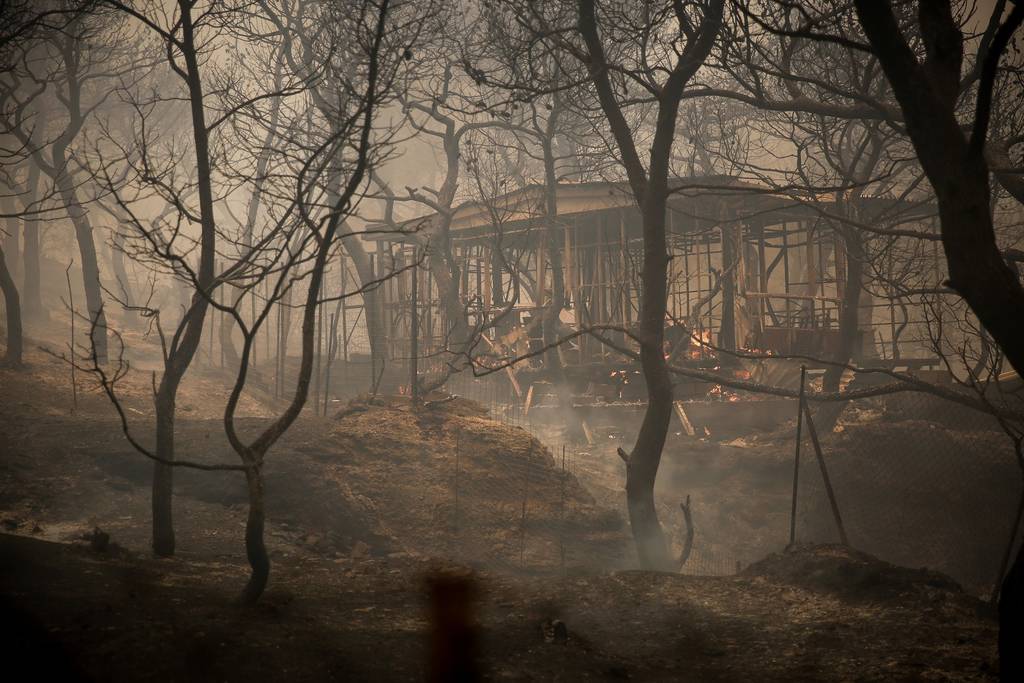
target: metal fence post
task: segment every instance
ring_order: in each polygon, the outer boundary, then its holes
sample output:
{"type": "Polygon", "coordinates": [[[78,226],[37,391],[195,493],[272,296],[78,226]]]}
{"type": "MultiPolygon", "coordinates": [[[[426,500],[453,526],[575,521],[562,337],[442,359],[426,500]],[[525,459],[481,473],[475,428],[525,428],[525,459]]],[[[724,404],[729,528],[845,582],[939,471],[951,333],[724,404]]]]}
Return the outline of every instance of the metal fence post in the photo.
{"type": "Polygon", "coordinates": [[[849,545],[847,537],[823,456],[822,451],[818,437],[808,405],[804,402],[803,409],[806,414],[808,429],[820,468],[823,481],[837,527],[842,545],[849,545]]]}
{"type": "Polygon", "coordinates": [[[527,457],[525,469],[524,490],[521,515],[521,535],[520,564],[521,568],[525,568],[525,549],[526,527],[526,517],[529,491],[530,471],[530,457],[533,451],[532,442],[531,442],[527,457]]]}
{"type": "Polygon", "coordinates": [[[560,558],[560,567],[564,574],[565,568],[565,511],[566,489],[566,479],[567,475],[566,468],[566,448],[564,443],[562,447],[560,490],[559,532],[560,558]]]}
{"type": "Polygon", "coordinates": [[[460,521],[460,502],[459,491],[461,434],[461,430],[456,432],[455,456],[454,500],[454,527],[456,546],[459,547],[460,521]]]}
{"type": "Polygon", "coordinates": [[[794,464],[791,509],[789,546],[795,543],[795,532],[799,477],[800,459],[800,452],[802,436],[802,425],[805,385],[806,366],[801,365],[801,369],[800,384],[798,402],[795,454],[794,464]]]}

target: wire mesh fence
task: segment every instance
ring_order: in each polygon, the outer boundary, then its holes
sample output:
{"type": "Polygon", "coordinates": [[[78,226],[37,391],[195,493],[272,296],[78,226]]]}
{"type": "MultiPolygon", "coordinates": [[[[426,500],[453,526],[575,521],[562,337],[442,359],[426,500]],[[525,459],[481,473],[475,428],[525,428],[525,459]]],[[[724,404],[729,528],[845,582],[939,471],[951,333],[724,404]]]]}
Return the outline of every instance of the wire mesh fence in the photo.
{"type": "MultiPolygon", "coordinates": [[[[1022,479],[1011,440],[993,418],[930,394],[910,393],[847,401],[836,418],[820,407],[810,409],[819,445],[815,449],[806,420],[801,434],[799,462],[793,463],[795,429],[779,439],[780,456],[795,465],[793,540],[802,543],[842,543],[899,566],[931,568],[949,575],[974,594],[987,598],[999,581],[1022,494],[1022,479]],[[827,494],[826,475],[834,495],[827,494]]],[[[550,422],[534,422],[503,375],[474,378],[466,373],[449,382],[449,391],[481,404],[493,420],[511,429],[522,428],[536,437],[527,450],[479,448],[484,433],[462,435],[449,471],[450,499],[439,506],[440,520],[449,530],[451,553],[458,559],[498,568],[545,572],[587,567],[604,569],[635,566],[636,560],[629,533],[622,464],[607,444],[572,443],[550,422]]],[[[740,514],[720,500],[694,500],[695,535],[690,555],[680,572],[690,575],[717,576],[734,574],[755,558],[734,540],[719,537],[728,526],[711,521],[740,514]]],[[[678,555],[687,528],[677,503],[659,496],[659,514],[674,554],[678,555]]],[[[779,509],[762,532],[769,551],[784,548],[789,529],[784,525],[790,511],[779,509]]]]}
{"type": "MultiPolygon", "coordinates": [[[[482,405],[493,420],[510,427],[520,427],[536,438],[551,460],[545,468],[538,460],[523,460],[514,454],[505,467],[527,468],[512,477],[514,494],[506,484],[489,487],[485,481],[471,482],[467,480],[465,454],[462,458],[461,495],[474,490],[482,507],[489,506],[489,495],[495,496],[496,506],[476,521],[476,529],[468,529],[466,519],[475,515],[461,502],[459,531],[465,557],[488,561],[502,557],[505,566],[534,571],[585,566],[609,569],[637,566],[628,525],[624,466],[610,445],[567,440],[568,427],[549,417],[534,419],[537,410],[530,411],[502,372],[474,378],[470,373],[461,373],[448,380],[447,391],[482,405]],[[500,526],[499,539],[487,553],[487,535],[500,526]],[[559,475],[573,483],[555,493],[559,475]],[[526,515],[515,504],[526,500],[526,515]],[[520,555],[513,558],[517,538],[520,545],[520,555]]],[[[680,571],[688,575],[717,576],[735,574],[741,564],[739,554],[724,551],[722,542],[709,536],[702,520],[711,516],[708,503],[696,501],[696,534],[687,560],[680,571]]],[[[680,557],[686,526],[679,506],[659,499],[659,513],[673,557],[680,557]]],[[[462,448],[472,450],[472,443],[462,448]]]]}
{"type": "Polygon", "coordinates": [[[438,506],[438,514],[449,530],[449,547],[454,559],[491,568],[536,572],[565,571],[579,567],[602,568],[621,566],[625,535],[624,520],[617,512],[599,505],[576,476],[576,453],[564,447],[553,452],[533,440],[516,440],[516,446],[497,451],[481,443],[489,434],[464,431],[458,436],[455,455],[450,461],[450,498],[438,506]]]}
{"type": "MultiPolygon", "coordinates": [[[[517,395],[505,373],[494,373],[476,377],[471,371],[463,371],[452,376],[446,383],[446,389],[452,394],[472,400],[487,409],[492,419],[505,424],[523,427],[532,432],[529,411],[524,408],[523,398],[517,395]]],[[[546,444],[552,447],[556,444],[546,444]]]]}
{"type": "Polygon", "coordinates": [[[1000,578],[1003,559],[1012,534],[1023,483],[1011,440],[994,419],[952,402],[926,394],[906,393],[888,397],[849,401],[835,427],[818,431],[821,453],[820,461],[810,435],[805,429],[796,475],[795,540],[799,542],[834,543],[842,541],[841,528],[850,545],[899,566],[933,568],[952,577],[968,590],[982,596],[990,595],[1000,578]],[[826,480],[832,486],[835,509],[830,501],[826,480]]]}

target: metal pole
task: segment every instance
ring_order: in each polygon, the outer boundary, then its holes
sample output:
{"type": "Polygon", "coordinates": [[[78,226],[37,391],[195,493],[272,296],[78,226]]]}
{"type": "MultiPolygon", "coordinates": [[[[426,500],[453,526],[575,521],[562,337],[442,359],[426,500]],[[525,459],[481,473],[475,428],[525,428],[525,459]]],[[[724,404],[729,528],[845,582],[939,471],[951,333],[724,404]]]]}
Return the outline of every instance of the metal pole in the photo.
{"type": "MultiPolygon", "coordinates": [[[[274,338],[274,351],[273,355],[274,371],[274,399],[278,398],[279,394],[280,374],[280,334],[281,324],[280,301],[277,302],[277,313],[275,321],[275,329],[273,334],[274,338]]],[[[269,365],[269,356],[268,358],[268,367],[269,365]]]]}
{"type": "Polygon", "coordinates": [[[279,398],[285,395],[285,358],[282,354],[285,338],[285,300],[283,296],[278,302],[278,354],[275,359],[276,365],[276,372],[273,374],[276,379],[274,397],[279,398]]]}
{"type": "Polygon", "coordinates": [[[418,329],[419,325],[418,314],[418,269],[414,260],[418,258],[418,254],[413,252],[414,263],[410,272],[412,277],[411,292],[410,351],[410,387],[411,401],[414,406],[419,403],[418,364],[418,329]]]}
{"type": "Polygon", "coordinates": [[[331,386],[331,372],[333,361],[337,351],[337,313],[330,314],[330,325],[327,346],[327,356],[325,372],[325,384],[323,394],[323,400],[322,413],[325,417],[328,412],[328,405],[331,386]]]}
{"type": "Polygon", "coordinates": [[[809,408],[805,402],[803,408],[807,418],[808,430],[814,447],[821,472],[823,481],[840,538],[842,545],[849,545],[848,540],[827,470],[817,433],[810,412],[809,408]]]}
{"type": "Polygon", "coordinates": [[[525,552],[526,516],[529,490],[530,460],[533,450],[531,443],[526,462],[525,467],[524,496],[523,497],[521,517],[521,544],[520,563],[522,569],[525,565],[525,552]]]}
{"type": "Polygon", "coordinates": [[[208,356],[208,360],[209,368],[213,369],[215,367],[214,352],[214,337],[216,333],[216,324],[214,319],[215,315],[212,311],[209,317],[209,333],[208,356]]]}
{"type": "Polygon", "coordinates": [[[789,544],[792,545],[795,541],[795,531],[799,473],[800,463],[800,452],[802,436],[802,425],[805,390],[805,384],[806,366],[801,365],[801,371],[798,404],[798,416],[796,432],[795,458],[794,463],[792,495],[789,544]]]}
{"type": "Polygon", "coordinates": [[[456,432],[455,455],[455,471],[454,494],[454,529],[457,541],[458,539],[460,515],[459,485],[460,465],[461,430],[456,432]]]}
{"type": "Polygon", "coordinates": [[[318,300],[316,304],[316,334],[315,379],[313,396],[314,414],[319,412],[316,408],[320,401],[320,395],[323,382],[322,377],[323,327],[323,322],[324,318],[322,301],[323,289],[323,280],[321,280],[318,295],[318,300]]]}
{"type": "MultiPolygon", "coordinates": [[[[342,298],[341,311],[340,309],[342,331],[341,338],[343,345],[343,361],[347,364],[349,360],[348,346],[347,303],[342,298]]],[[[343,296],[347,285],[347,268],[343,253],[342,258],[342,280],[341,291],[343,296]]]]}
{"type": "MultiPolygon", "coordinates": [[[[255,324],[256,316],[255,308],[256,304],[256,298],[258,291],[255,286],[249,291],[250,313],[250,325],[255,324]]],[[[255,368],[259,365],[257,361],[258,345],[257,339],[254,335],[251,343],[252,349],[250,360],[251,367],[255,368]]]]}
{"type": "MultiPolygon", "coordinates": [[[[219,325],[217,326],[220,355],[220,365],[221,369],[225,369],[226,360],[223,334],[226,314],[215,306],[211,306],[211,318],[215,318],[219,316],[219,325]]],[[[211,295],[211,301],[217,301],[223,305],[227,299],[224,284],[216,289],[211,295]]],[[[215,272],[219,273],[224,264],[215,264],[215,272]]],[[[230,329],[227,333],[230,339],[230,329]]]]}
{"type": "MultiPolygon", "coordinates": [[[[70,369],[73,399],[73,408],[72,413],[76,412],[77,408],[77,391],[76,372],[75,349],[75,312],[73,294],[70,278],[70,270],[74,264],[72,259],[65,271],[69,295],[70,319],[71,326],[70,333],[71,334],[69,351],[70,359],[70,369]]],[[[95,353],[95,348],[92,352],[95,353]]]]}
{"type": "Polygon", "coordinates": [[[566,487],[566,448],[564,443],[562,446],[562,465],[560,495],[560,511],[559,515],[560,523],[559,535],[560,553],[560,565],[563,572],[565,571],[565,509],[566,487]]]}

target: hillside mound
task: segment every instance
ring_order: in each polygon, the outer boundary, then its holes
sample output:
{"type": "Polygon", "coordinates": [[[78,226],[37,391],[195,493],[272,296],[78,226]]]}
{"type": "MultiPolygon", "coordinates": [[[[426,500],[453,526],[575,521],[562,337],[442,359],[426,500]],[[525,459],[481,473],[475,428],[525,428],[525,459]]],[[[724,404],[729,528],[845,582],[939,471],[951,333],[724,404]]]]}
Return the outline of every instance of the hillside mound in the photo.
{"type": "Polygon", "coordinates": [[[627,545],[623,519],[617,512],[600,507],[572,473],[527,431],[490,420],[481,406],[463,399],[425,405],[413,410],[406,399],[356,399],[337,414],[330,430],[331,446],[312,456],[324,461],[326,475],[347,486],[362,504],[366,505],[379,526],[376,532],[391,538],[399,546],[419,554],[503,568],[545,570],[568,566],[608,567],[621,565],[627,545]]]}
{"type": "Polygon", "coordinates": [[[758,576],[814,591],[832,594],[844,600],[859,602],[877,602],[897,600],[919,600],[931,602],[940,597],[973,601],[954,580],[943,574],[926,568],[911,569],[894,565],[867,554],[842,545],[797,545],[781,553],[775,553],[747,567],[742,573],[748,576],[758,576]]]}

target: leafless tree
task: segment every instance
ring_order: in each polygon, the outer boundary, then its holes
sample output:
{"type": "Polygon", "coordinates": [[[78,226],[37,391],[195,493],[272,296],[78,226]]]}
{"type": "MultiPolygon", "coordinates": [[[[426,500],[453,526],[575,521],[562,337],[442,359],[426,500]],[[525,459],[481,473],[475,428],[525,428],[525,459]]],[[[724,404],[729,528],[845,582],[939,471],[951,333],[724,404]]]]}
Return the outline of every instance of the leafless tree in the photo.
{"type": "MultiPolygon", "coordinates": [[[[106,358],[106,322],[93,227],[81,188],[82,179],[77,166],[82,134],[98,109],[109,100],[119,79],[129,80],[141,67],[132,56],[130,47],[114,37],[118,30],[117,16],[108,9],[90,7],[88,11],[76,12],[58,27],[37,34],[35,39],[18,43],[20,52],[13,68],[7,70],[0,81],[5,128],[31,157],[26,201],[36,201],[33,169],[38,168],[51,181],[73,225],[78,246],[89,316],[98,323],[90,326],[101,362],[106,358]],[[52,112],[48,117],[39,116],[45,109],[52,112]]],[[[38,258],[36,254],[26,266],[28,312],[34,311],[37,304],[38,258]]],[[[26,255],[30,254],[29,243],[37,239],[32,235],[26,239],[26,255]]]]}
{"type": "Polygon", "coordinates": [[[218,286],[215,262],[218,237],[211,143],[211,133],[222,120],[211,122],[207,120],[208,101],[204,92],[204,50],[212,48],[199,33],[216,31],[218,16],[209,12],[196,12],[193,0],[179,0],[174,17],[165,17],[158,8],[124,4],[111,0],[111,6],[134,21],[159,40],[170,68],[180,79],[183,96],[187,100],[191,127],[192,175],[199,207],[195,210],[186,202],[179,189],[172,186],[174,165],[162,172],[154,167],[149,148],[151,143],[146,130],[145,106],[140,107],[140,132],[138,150],[121,155],[123,160],[136,159],[138,180],[163,192],[166,200],[175,206],[176,219],[167,231],[161,223],[156,230],[136,216],[109,174],[105,176],[107,188],[117,198],[121,211],[128,216],[135,232],[155,257],[163,261],[194,290],[188,307],[164,348],[164,369],[154,394],[155,424],[155,460],[152,496],[153,549],[157,555],[173,555],[175,548],[173,517],[173,463],[175,459],[175,425],[177,392],[199,346],[205,318],[214,290],[218,286]],[[182,226],[199,224],[199,237],[194,241],[182,234],[182,226]],[[198,245],[198,265],[193,269],[186,256],[192,245],[198,245]],[[183,252],[176,241],[185,243],[183,252]]]}
{"type": "Polygon", "coordinates": [[[668,569],[672,565],[654,503],[654,485],[672,412],[673,388],[664,352],[668,257],[665,219],[667,202],[670,195],[669,172],[680,104],[689,84],[712,49],[721,27],[724,3],[713,0],[707,2],[643,3],[638,7],[598,4],[589,0],[580,0],[579,4],[555,3],[546,8],[508,3],[499,10],[529,29],[534,41],[546,43],[571,60],[583,65],[609,130],[609,135],[642,216],[643,262],[639,329],[634,333],[648,393],[648,404],[635,446],[630,454],[620,451],[627,468],[626,491],[631,524],[642,566],[668,569]],[[626,117],[647,110],[653,118],[649,154],[642,152],[636,125],[626,117]]]}
{"type": "MultiPolygon", "coordinates": [[[[949,286],[961,295],[1019,375],[1024,373],[1024,288],[1016,271],[1008,266],[997,242],[991,211],[990,168],[986,150],[1000,60],[1024,20],[1024,4],[997,2],[974,62],[978,73],[973,116],[965,120],[958,105],[964,74],[964,35],[951,2],[921,2],[916,6],[921,46],[908,43],[890,3],[855,0],[857,15],[873,51],[878,56],[902,112],[908,134],[937,197],[944,248],[949,269],[949,286]]],[[[1001,675],[1007,681],[1024,676],[1024,656],[1016,643],[1024,629],[1024,551],[1019,553],[1004,581],[1000,601],[1000,647],[1001,675]]]]}

